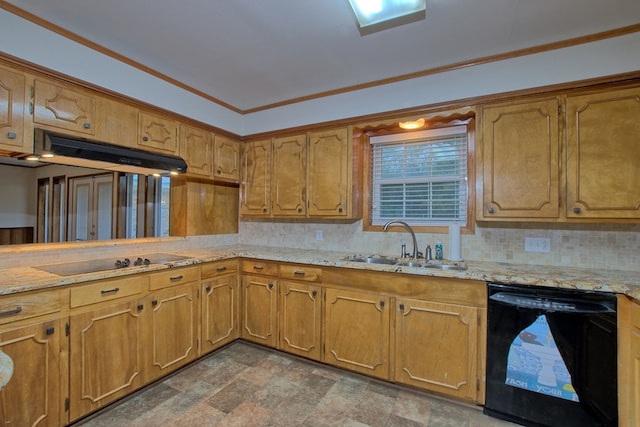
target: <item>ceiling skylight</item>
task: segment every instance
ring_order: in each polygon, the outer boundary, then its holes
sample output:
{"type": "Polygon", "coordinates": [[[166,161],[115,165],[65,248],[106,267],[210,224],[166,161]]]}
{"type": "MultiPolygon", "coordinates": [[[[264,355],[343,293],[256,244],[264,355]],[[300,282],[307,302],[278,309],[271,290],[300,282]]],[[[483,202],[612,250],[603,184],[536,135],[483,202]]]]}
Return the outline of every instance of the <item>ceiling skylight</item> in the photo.
{"type": "Polygon", "coordinates": [[[349,0],[351,6],[355,14],[361,35],[366,35],[371,33],[417,21],[425,18],[426,0],[349,0]]]}

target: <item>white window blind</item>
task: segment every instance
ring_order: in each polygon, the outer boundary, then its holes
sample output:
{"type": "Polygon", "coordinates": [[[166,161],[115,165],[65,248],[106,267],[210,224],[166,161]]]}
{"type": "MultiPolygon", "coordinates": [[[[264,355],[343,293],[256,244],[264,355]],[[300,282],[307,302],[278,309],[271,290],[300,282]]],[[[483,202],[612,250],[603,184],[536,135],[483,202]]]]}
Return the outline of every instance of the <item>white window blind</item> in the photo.
{"type": "Polygon", "coordinates": [[[466,223],[467,215],[468,184],[467,175],[467,130],[465,125],[455,127],[376,137],[371,137],[372,154],[372,221],[373,225],[381,225],[391,219],[402,219],[412,225],[427,226],[448,225],[454,223],[466,223]]]}

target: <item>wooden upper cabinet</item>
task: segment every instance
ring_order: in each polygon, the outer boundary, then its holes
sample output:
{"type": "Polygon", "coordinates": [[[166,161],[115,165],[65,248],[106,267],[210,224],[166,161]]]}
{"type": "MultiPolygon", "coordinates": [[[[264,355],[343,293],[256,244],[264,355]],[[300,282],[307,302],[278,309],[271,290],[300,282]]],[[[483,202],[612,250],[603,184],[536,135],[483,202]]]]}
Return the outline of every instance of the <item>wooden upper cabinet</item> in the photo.
{"type": "Polygon", "coordinates": [[[52,127],[83,136],[94,135],[96,122],[96,100],[92,94],[38,78],[34,79],[33,99],[33,122],[35,126],[52,127]]]}
{"type": "Polygon", "coordinates": [[[214,161],[213,173],[215,178],[220,178],[234,182],[238,182],[240,178],[240,150],[241,144],[239,140],[220,135],[215,135],[214,140],[214,153],[213,157],[214,161]]]}
{"type": "Polygon", "coordinates": [[[140,111],[138,125],[138,146],[142,149],[149,149],[152,151],[159,151],[171,154],[178,154],[178,122],[170,118],[154,114],[148,112],[140,111]]]}
{"type": "Polygon", "coordinates": [[[265,140],[246,143],[242,145],[242,168],[240,213],[245,216],[262,216],[269,217],[271,210],[271,163],[272,153],[271,140],[265,140]]]}
{"type": "Polygon", "coordinates": [[[486,221],[515,219],[546,220],[556,220],[559,216],[559,100],[553,98],[514,104],[484,107],[482,117],[482,145],[478,152],[482,183],[478,196],[477,219],[486,221]]]}
{"type": "Polygon", "coordinates": [[[138,109],[133,106],[113,98],[108,97],[96,96],[96,124],[94,137],[96,140],[130,148],[137,148],[138,143],[137,139],[138,125],[138,109]]]}
{"type": "Polygon", "coordinates": [[[640,219],[640,87],[624,89],[578,96],[568,96],[566,109],[567,121],[567,197],[566,214],[567,218],[640,219]]]}
{"type": "Polygon", "coordinates": [[[25,136],[24,122],[25,104],[26,79],[24,75],[20,73],[6,68],[0,67],[0,149],[5,150],[28,153],[32,151],[33,141],[29,141],[25,136]]]}
{"type": "Polygon", "coordinates": [[[353,215],[351,204],[352,191],[351,187],[352,163],[352,141],[348,127],[333,130],[309,133],[308,178],[308,215],[312,217],[348,217],[353,215]]]}
{"type": "Polygon", "coordinates": [[[306,174],[307,146],[306,135],[297,135],[289,137],[275,138],[273,142],[272,190],[272,212],[274,216],[304,216],[306,212],[306,174]]]}
{"type": "Polygon", "coordinates": [[[210,133],[204,130],[185,125],[180,125],[180,156],[186,161],[188,166],[187,170],[188,174],[200,176],[207,178],[212,177],[213,167],[213,142],[210,133]]]}

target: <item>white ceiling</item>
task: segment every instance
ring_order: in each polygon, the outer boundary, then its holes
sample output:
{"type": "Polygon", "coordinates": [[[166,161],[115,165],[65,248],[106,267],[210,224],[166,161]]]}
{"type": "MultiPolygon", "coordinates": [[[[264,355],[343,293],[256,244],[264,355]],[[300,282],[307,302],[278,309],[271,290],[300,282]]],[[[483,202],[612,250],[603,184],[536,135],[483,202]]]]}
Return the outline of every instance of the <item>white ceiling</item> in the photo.
{"type": "Polygon", "coordinates": [[[245,111],[322,93],[392,78],[448,65],[593,34],[640,23],[640,0],[428,0],[425,20],[361,37],[347,0],[185,0],[181,1],[167,0],[3,0],[26,11],[223,102],[235,109],[245,111]]]}

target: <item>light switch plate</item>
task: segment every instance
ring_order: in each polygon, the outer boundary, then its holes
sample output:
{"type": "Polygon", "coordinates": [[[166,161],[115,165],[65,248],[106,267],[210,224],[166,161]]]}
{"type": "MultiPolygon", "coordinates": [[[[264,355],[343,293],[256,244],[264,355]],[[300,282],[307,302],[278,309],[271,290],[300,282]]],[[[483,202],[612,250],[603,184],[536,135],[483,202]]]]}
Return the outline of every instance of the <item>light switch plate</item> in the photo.
{"type": "Polygon", "coordinates": [[[548,253],[550,252],[550,238],[543,238],[525,237],[525,252],[529,252],[548,253]]]}
{"type": "Polygon", "coordinates": [[[322,241],[323,239],[323,231],[321,230],[316,230],[315,233],[315,237],[317,241],[322,241]]]}

